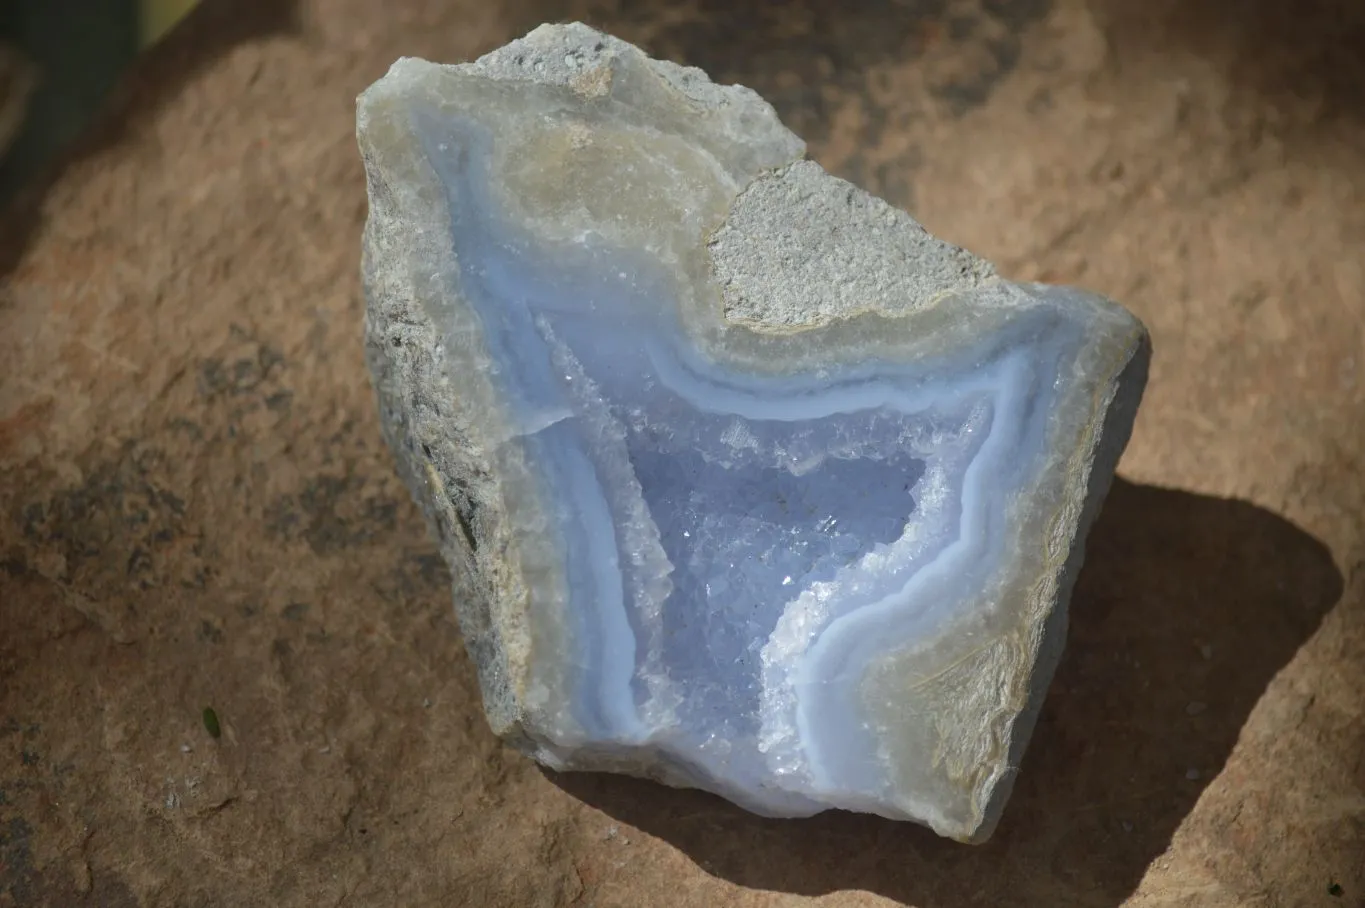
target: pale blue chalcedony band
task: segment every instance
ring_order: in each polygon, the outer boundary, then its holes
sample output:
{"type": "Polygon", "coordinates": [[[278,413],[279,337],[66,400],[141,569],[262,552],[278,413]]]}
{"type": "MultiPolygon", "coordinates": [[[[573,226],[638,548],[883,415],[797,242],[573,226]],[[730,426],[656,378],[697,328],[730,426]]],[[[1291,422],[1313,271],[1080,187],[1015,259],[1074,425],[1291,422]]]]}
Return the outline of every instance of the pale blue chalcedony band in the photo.
{"type": "Polygon", "coordinates": [[[489,138],[472,118],[417,111],[413,121],[430,161],[448,191],[459,274],[448,279],[476,313],[521,445],[543,483],[546,510],[553,516],[571,602],[570,700],[576,720],[594,740],[628,746],[648,744],[767,811],[792,812],[811,807],[809,795],[830,792],[873,798],[889,784],[863,721],[857,694],[864,667],[980,594],[1003,551],[1003,501],[1045,463],[1045,419],[1085,332],[1042,295],[974,349],[938,362],[870,362],[787,376],[750,376],[727,369],[696,351],[678,323],[668,280],[656,264],[593,239],[553,247],[511,224],[488,191],[489,138]],[[629,516],[612,506],[623,452],[655,528],[672,569],[672,592],[662,606],[661,651],[651,654],[637,591],[629,516]],[[822,584],[827,609],[805,648],[786,664],[764,663],[764,650],[790,601],[822,584]],[[676,703],[665,726],[648,723],[649,673],[659,674],[676,703]],[[785,708],[796,735],[776,736],[764,724],[782,726],[785,708]],[[885,556],[875,568],[858,566],[874,550],[885,556]],[[598,429],[604,418],[620,434],[604,438],[598,429]],[[776,684],[790,692],[790,704],[773,693],[776,684]]]}

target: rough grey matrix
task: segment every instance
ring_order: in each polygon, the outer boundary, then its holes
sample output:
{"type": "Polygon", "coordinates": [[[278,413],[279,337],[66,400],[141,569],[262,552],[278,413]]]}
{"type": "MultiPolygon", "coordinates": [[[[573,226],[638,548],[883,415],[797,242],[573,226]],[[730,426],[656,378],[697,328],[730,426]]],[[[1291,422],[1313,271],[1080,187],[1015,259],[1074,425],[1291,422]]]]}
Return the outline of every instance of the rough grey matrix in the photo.
{"type": "Polygon", "coordinates": [[[920,822],[961,841],[983,841],[995,827],[1065,639],[1066,607],[1089,529],[1127,440],[1145,383],[1149,344],[1144,326],[1117,304],[1077,290],[1004,281],[988,263],[931,236],[911,218],[804,160],[804,146],[753,91],[722,85],[581,25],[545,26],[470,65],[444,66],[404,58],[359,98],[358,132],[371,198],[364,245],[368,353],[387,439],[456,576],[456,606],[494,730],[550,768],[613,770],[710,790],[764,815],[801,816],[836,807],[920,822]]]}

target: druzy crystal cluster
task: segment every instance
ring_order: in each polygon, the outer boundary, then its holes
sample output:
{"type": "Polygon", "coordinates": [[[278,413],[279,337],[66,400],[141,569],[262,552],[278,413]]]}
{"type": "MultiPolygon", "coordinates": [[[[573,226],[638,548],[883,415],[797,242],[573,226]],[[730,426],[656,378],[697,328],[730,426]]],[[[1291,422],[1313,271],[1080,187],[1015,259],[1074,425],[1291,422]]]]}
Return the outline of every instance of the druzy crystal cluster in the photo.
{"type": "Polygon", "coordinates": [[[1115,303],[1072,289],[1007,282],[986,262],[929,234],[909,216],[804,160],[804,146],[753,91],[722,85],[581,25],[545,26],[470,65],[444,66],[404,58],[359,98],[358,132],[371,198],[364,247],[368,351],[387,439],[456,576],[456,606],[494,730],[550,768],[618,771],[712,791],[765,816],[802,816],[837,807],[919,822],[966,842],[989,836],[1005,800],[1065,637],[1065,609],[1088,531],[1127,439],[1143,389],[1149,348],[1143,325],[1115,303]]]}

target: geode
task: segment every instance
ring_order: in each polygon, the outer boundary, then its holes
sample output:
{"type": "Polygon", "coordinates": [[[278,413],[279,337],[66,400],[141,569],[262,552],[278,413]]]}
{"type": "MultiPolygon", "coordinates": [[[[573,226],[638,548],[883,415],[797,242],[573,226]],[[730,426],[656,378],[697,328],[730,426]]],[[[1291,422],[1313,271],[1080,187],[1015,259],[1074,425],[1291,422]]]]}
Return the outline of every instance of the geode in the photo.
{"type": "Polygon", "coordinates": [[[1150,342],[1141,323],[1117,304],[1078,290],[1006,281],[987,262],[932,236],[908,215],[821,170],[761,98],[577,24],[543,27],[469,65],[445,66],[404,58],[358,99],[358,132],[371,202],[363,247],[368,353],[386,438],[454,573],[457,611],[493,730],[549,768],[617,771],[712,791],[760,815],[795,817],[837,807],[915,821],[962,841],[983,841],[997,823],[1065,638],[1067,604],[1090,527],[1128,438],[1145,382],[1150,342]]]}

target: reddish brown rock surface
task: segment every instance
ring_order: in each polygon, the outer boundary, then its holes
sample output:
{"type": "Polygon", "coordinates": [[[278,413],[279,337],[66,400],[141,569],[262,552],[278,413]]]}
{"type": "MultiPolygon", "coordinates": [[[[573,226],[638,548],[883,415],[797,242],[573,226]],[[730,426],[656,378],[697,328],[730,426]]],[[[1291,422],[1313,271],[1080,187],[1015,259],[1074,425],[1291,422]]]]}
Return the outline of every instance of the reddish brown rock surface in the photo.
{"type": "Polygon", "coordinates": [[[209,3],[137,70],[124,99],[29,208],[9,217],[0,268],[0,905],[75,905],[830,905],[1365,905],[1365,127],[1365,14],[1348,2],[1064,0],[913,2],[848,13],[844,4],[511,2],[314,0],[297,3],[209,3]],[[1156,352],[1148,397],[1075,597],[1070,645],[998,835],[979,849],[937,840],[928,830],[847,814],[784,822],[757,819],[708,796],[609,777],[547,777],[488,732],[448,601],[448,579],[384,451],[362,360],[357,253],[366,197],[353,137],[354,96],[400,55],[466,60],[546,21],[576,18],[765,94],[829,169],[910,208],[930,229],[999,262],[1012,277],[1078,283],[1124,301],[1152,327],[1156,352]],[[213,706],[223,735],[210,738],[200,715],[213,706]]]}

